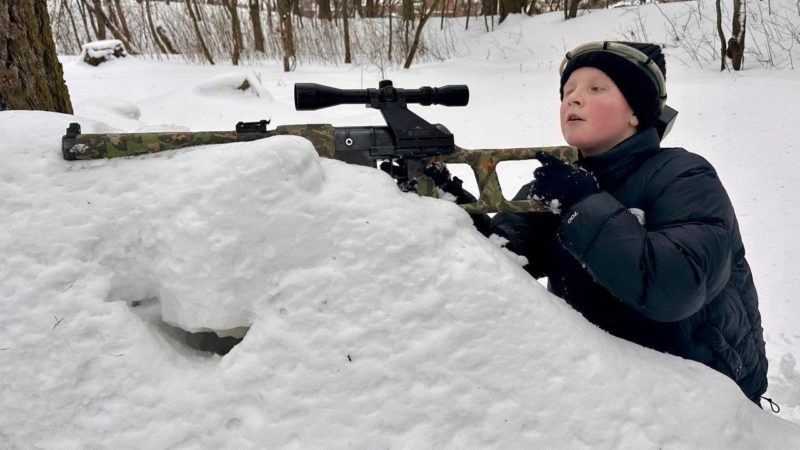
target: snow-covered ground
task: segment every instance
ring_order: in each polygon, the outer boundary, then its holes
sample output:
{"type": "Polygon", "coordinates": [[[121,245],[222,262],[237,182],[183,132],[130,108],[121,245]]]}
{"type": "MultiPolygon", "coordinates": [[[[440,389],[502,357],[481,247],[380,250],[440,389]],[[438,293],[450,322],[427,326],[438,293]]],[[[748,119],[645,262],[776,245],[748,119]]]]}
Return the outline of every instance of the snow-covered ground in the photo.
{"type": "MultiPolygon", "coordinates": [[[[737,74],[682,65],[686,50],[667,47],[669,104],[682,113],[665,144],[686,146],[714,163],[734,202],[760,297],[770,366],[768,395],[782,405],[781,414],[759,410],[725,377],[701,365],[645,349],[602,333],[527,275],[513,255],[474,231],[467,215],[452,203],[401,193],[382,172],[319,158],[306,140],[291,137],[170,152],[129,159],[66,163],[61,159],[60,138],[69,122],[79,121],[85,132],[232,128],[237,121],[272,118],[273,124],[306,123],[381,125],[379,113],[355,105],[313,112],[293,111],[292,83],[315,82],[346,88],[374,87],[383,76],[375,67],[299,67],[295,73],[281,73],[279,66],[198,66],[129,58],[93,68],[68,57],[62,59],[77,117],[43,112],[0,112],[0,254],[0,448],[419,448],[442,447],[471,448],[796,448],[800,447],[800,326],[799,280],[791,271],[800,259],[800,243],[793,236],[800,204],[796,180],[800,78],[796,71],[770,71],[753,66],[737,74]],[[224,357],[187,346],[187,331],[224,330],[245,338],[224,357]],[[235,89],[246,77],[252,86],[247,92],[235,89]]],[[[474,29],[464,34],[461,59],[384,73],[400,87],[469,83],[472,100],[467,108],[411,107],[428,120],[445,124],[464,148],[559,145],[557,68],[564,50],[590,39],[614,38],[636,17],[622,9],[594,12],[564,25],[556,15],[512,19],[489,35],[474,29]]],[[[653,4],[643,10],[653,41],[666,28],[653,4]]],[[[517,163],[504,173],[509,185],[527,182],[531,167],[517,163]]],[[[686,6],[662,5],[666,14],[686,6]]]]}

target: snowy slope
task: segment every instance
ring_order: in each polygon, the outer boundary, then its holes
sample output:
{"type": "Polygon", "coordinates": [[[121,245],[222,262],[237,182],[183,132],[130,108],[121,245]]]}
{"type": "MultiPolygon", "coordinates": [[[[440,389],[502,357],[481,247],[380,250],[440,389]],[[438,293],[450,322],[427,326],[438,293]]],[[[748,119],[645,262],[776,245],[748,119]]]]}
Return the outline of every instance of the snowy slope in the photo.
{"type": "Polygon", "coordinates": [[[647,350],[600,332],[529,277],[512,256],[475,232],[467,216],[455,205],[399,192],[390,179],[377,171],[318,158],[306,141],[294,137],[168,153],[140,159],[70,163],[61,160],[54,143],[70,118],[49,113],[7,112],[0,114],[0,132],[12,145],[5,148],[1,204],[8,233],[3,241],[2,363],[4,445],[60,447],[99,445],[106,447],[313,447],[542,446],[597,447],[754,447],[767,443],[783,448],[800,445],[800,428],[755,408],[728,379],[698,364],[647,350]],[[249,328],[245,339],[224,357],[192,350],[162,320],[187,330],[249,328]]]}
{"type": "MultiPolygon", "coordinates": [[[[787,98],[800,90],[798,74],[755,68],[735,75],[675,62],[688,58],[682,47],[667,48],[669,103],[682,113],[666,145],[683,145],[714,162],[734,201],[759,292],[770,361],[770,394],[784,407],[780,416],[757,409],[725,377],[698,364],[644,349],[600,331],[528,277],[514,256],[476,233],[465,213],[450,203],[400,193],[382,172],[318,158],[306,141],[294,138],[190,149],[133,159],[71,163],[61,160],[59,140],[69,122],[79,120],[85,131],[183,129],[231,129],[237,121],[272,117],[273,124],[329,122],[336,125],[381,124],[379,114],[354,105],[303,114],[292,110],[292,84],[318,82],[346,88],[375,86],[383,74],[372,68],[301,67],[287,75],[276,66],[194,66],[129,58],[92,69],[68,57],[63,62],[77,117],[37,112],[0,112],[0,213],[0,448],[195,448],[459,447],[790,448],[800,447],[800,427],[779,418],[800,422],[800,374],[794,360],[800,353],[800,331],[795,324],[800,308],[794,297],[800,283],[792,273],[800,248],[792,236],[798,204],[795,179],[798,105],[787,98]],[[247,336],[223,358],[187,346],[187,332],[212,329],[247,336]],[[236,90],[246,77],[252,88],[236,90]]],[[[444,123],[467,148],[561,144],[557,118],[557,68],[564,50],[589,39],[612,38],[639,19],[622,10],[597,11],[563,25],[556,15],[512,19],[489,35],[474,29],[464,34],[461,60],[386,73],[400,87],[468,83],[472,94],[468,108],[412,108],[429,120],[444,123]]],[[[657,9],[643,9],[651,34],[667,29],[657,9]]],[[[511,184],[528,181],[530,167],[508,169],[511,184]]],[[[668,13],[691,4],[662,5],[668,13]]]]}

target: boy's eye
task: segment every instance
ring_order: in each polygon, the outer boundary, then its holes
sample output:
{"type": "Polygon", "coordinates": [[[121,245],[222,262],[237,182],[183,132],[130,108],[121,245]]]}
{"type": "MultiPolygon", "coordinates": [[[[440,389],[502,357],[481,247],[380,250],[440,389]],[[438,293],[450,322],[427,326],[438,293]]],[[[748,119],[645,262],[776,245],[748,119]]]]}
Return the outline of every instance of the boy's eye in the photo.
{"type": "Polygon", "coordinates": [[[596,86],[593,86],[589,89],[593,92],[598,92],[603,90],[604,89],[600,86],[594,85],[596,86]]]}

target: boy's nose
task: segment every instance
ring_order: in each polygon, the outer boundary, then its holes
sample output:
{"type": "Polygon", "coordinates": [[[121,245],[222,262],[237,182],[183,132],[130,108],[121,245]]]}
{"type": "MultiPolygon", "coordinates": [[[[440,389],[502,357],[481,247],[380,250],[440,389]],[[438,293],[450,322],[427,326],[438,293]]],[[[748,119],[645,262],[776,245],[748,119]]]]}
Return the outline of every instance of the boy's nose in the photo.
{"type": "Polygon", "coordinates": [[[578,104],[578,105],[582,104],[582,100],[578,94],[577,96],[574,92],[570,94],[566,97],[566,98],[568,105],[578,104]]]}
{"type": "Polygon", "coordinates": [[[578,91],[577,89],[576,89],[571,92],[565,95],[564,99],[567,103],[569,105],[575,104],[579,104],[580,105],[582,101],[578,91]]]}

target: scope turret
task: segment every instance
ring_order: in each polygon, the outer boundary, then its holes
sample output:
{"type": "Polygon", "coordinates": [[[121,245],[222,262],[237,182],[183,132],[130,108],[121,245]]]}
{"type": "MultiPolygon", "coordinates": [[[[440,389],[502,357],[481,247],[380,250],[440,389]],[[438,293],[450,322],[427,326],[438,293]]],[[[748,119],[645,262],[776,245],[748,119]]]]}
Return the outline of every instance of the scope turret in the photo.
{"type": "Polygon", "coordinates": [[[431,87],[425,86],[418,89],[405,89],[395,88],[390,80],[384,80],[379,83],[379,89],[340,89],[313,83],[295,83],[294,94],[296,110],[314,110],[342,104],[364,104],[375,109],[383,109],[386,104],[391,103],[398,104],[404,108],[406,104],[413,103],[424,105],[438,104],[445,106],[467,106],[469,99],[469,88],[465,85],[450,85],[439,87],[431,87]]]}

